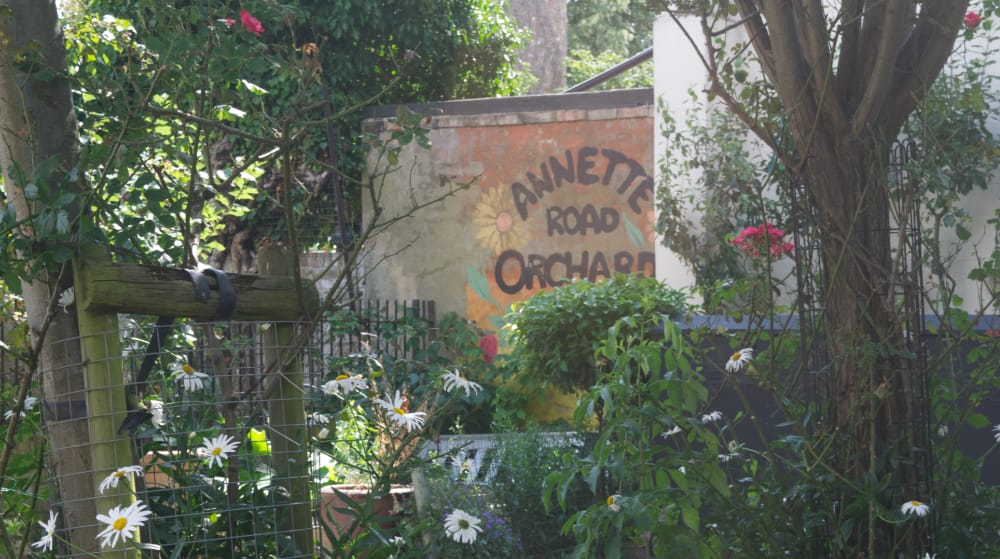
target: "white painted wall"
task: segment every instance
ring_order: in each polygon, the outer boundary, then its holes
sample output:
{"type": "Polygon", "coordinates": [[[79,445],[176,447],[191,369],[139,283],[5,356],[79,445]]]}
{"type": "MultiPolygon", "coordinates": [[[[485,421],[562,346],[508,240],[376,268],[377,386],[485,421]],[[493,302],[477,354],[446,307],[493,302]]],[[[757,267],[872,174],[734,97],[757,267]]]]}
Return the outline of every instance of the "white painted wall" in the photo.
{"type": "MultiPolygon", "coordinates": [[[[701,90],[706,82],[704,68],[688,40],[669,16],[663,12],[654,23],[654,94],[657,103],[654,150],[656,161],[654,172],[657,189],[661,184],[661,168],[663,155],[666,150],[666,140],[661,133],[663,121],[659,103],[673,114],[679,130],[683,123],[683,115],[689,103],[688,90],[701,90]]],[[[685,288],[694,285],[694,277],[687,265],[674,253],[658,242],[655,254],[657,278],[674,288],[685,288]]],[[[687,17],[687,26],[694,25],[697,29],[697,18],[687,17]]]]}

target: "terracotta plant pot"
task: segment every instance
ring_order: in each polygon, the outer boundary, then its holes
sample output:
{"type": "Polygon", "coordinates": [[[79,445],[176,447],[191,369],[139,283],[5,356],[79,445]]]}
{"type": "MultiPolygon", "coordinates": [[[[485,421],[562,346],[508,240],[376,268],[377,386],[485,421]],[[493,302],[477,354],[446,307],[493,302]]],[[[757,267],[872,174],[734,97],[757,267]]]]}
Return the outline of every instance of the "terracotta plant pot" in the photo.
{"type": "MultiPolygon", "coordinates": [[[[349,529],[355,522],[354,508],[341,497],[349,499],[357,506],[363,506],[369,496],[369,487],[365,485],[349,484],[322,487],[320,497],[320,515],[323,525],[320,530],[320,542],[324,549],[332,549],[327,530],[339,539],[343,530],[349,529]]],[[[397,522],[392,517],[397,514],[400,505],[410,499],[414,490],[412,486],[400,485],[393,485],[388,493],[374,498],[372,504],[373,514],[380,518],[379,527],[384,530],[391,530],[397,522]]],[[[356,524],[351,532],[351,540],[358,537],[363,527],[356,524]]]]}

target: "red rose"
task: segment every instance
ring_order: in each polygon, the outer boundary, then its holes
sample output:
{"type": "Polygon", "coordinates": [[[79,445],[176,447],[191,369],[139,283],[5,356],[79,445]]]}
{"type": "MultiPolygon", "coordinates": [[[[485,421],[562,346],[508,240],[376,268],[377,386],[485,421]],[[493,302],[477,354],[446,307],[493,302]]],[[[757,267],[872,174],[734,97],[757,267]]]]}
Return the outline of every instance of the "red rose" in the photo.
{"type": "Polygon", "coordinates": [[[964,24],[967,29],[973,29],[978,26],[981,21],[980,15],[975,12],[970,11],[965,15],[964,20],[964,24]]]}

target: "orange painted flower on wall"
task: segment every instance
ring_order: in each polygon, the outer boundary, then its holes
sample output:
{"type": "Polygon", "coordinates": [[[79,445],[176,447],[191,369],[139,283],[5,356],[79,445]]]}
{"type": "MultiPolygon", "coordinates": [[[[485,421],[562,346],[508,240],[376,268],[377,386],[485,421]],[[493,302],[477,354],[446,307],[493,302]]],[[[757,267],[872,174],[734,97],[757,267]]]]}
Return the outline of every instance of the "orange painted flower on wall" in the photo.
{"type": "Polygon", "coordinates": [[[477,228],[476,240],[495,255],[511,249],[519,249],[524,240],[521,231],[518,227],[513,199],[508,189],[501,187],[486,189],[475,207],[473,221],[477,228]]]}

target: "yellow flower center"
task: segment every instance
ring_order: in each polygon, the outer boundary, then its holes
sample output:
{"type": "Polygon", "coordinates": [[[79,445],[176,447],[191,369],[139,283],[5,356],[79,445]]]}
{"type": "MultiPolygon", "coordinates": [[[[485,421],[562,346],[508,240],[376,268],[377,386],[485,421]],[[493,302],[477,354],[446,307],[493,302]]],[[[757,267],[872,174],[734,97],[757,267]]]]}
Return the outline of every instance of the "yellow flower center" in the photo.
{"type": "Polygon", "coordinates": [[[614,496],[611,496],[607,497],[607,504],[608,506],[612,506],[614,504],[615,500],[614,496]]]}
{"type": "Polygon", "coordinates": [[[184,373],[188,375],[193,375],[195,374],[195,370],[188,364],[184,364],[181,368],[183,373],[184,373]]]}
{"type": "Polygon", "coordinates": [[[115,478],[120,478],[124,477],[125,473],[124,471],[119,471],[121,470],[117,471],[113,474],[115,478]]]}
{"type": "Polygon", "coordinates": [[[918,501],[914,501],[916,500],[912,501],[911,500],[910,504],[915,507],[918,507],[922,504],[918,501]]]}
{"type": "Polygon", "coordinates": [[[214,456],[218,456],[222,453],[222,449],[220,447],[216,447],[211,450],[211,454],[214,456]]]}
{"type": "Polygon", "coordinates": [[[401,416],[405,415],[406,412],[402,409],[398,407],[394,408],[392,411],[401,416]]]}
{"type": "Polygon", "coordinates": [[[345,374],[340,374],[342,375],[337,376],[335,380],[338,381],[342,381],[346,380],[350,378],[349,375],[345,374]]]}
{"type": "Polygon", "coordinates": [[[732,361],[738,361],[741,359],[742,355],[741,353],[737,352],[732,355],[731,358],[732,361]]]}
{"type": "Polygon", "coordinates": [[[122,516],[117,518],[112,525],[113,529],[117,531],[122,531],[126,526],[128,522],[126,517],[122,516]]]}
{"type": "Polygon", "coordinates": [[[470,523],[465,519],[459,519],[457,523],[458,526],[460,530],[466,530],[470,527],[470,523]]]}

